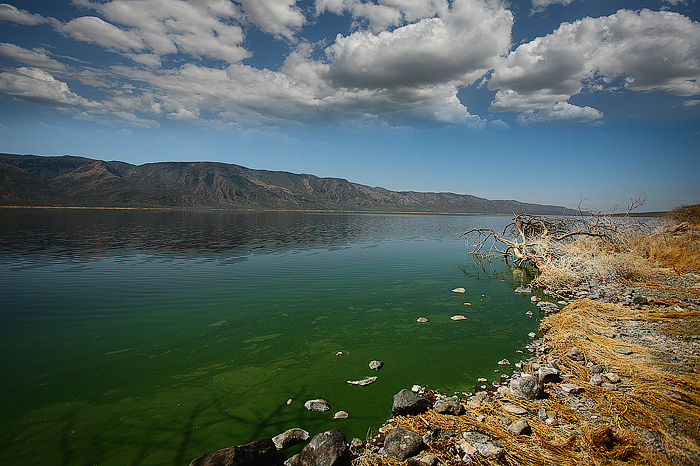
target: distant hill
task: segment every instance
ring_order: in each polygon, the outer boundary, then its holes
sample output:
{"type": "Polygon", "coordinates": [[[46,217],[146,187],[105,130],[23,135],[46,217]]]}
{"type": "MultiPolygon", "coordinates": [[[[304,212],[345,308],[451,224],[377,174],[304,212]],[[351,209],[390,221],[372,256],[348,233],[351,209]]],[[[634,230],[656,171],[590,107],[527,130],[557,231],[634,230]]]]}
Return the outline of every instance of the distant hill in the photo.
{"type": "Polygon", "coordinates": [[[389,212],[424,212],[502,214],[523,213],[548,215],[571,214],[576,212],[563,207],[523,203],[512,200],[489,200],[473,196],[448,193],[396,192],[377,187],[370,187],[336,178],[320,178],[312,175],[252,169],[232,164],[205,162],[170,162],[135,165],[114,161],[108,162],[73,156],[50,157],[27,155],[0,154],[0,205],[11,206],[163,207],[174,208],[211,208],[261,210],[276,209],[287,210],[360,211],[389,212]]]}

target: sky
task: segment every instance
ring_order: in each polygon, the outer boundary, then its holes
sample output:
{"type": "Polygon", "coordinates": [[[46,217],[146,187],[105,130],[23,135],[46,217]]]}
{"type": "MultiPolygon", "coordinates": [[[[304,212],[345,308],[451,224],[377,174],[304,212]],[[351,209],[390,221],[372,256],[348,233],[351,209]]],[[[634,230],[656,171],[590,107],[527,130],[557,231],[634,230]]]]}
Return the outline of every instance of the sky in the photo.
{"type": "Polygon", "coordinates": [[[645,212],[700,203],[700,0],[219,0],[13,0],[0,4],[0,152],[42,155],[73,155],[138,164],[166,161],[212,161],[337,178],[398,191],[448,192],[604,211],[623,210],[634,197],[646,196],[645,212]]]}

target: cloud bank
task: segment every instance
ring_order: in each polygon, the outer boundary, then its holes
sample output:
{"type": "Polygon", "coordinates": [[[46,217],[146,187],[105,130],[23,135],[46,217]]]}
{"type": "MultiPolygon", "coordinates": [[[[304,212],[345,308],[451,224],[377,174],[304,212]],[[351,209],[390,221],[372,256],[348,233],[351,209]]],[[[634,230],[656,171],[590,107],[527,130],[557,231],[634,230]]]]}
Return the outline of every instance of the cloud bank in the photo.
{"type": "MultiPolygon", "coordinates": [[[[10,43],[0,44],[0,54],[18,64],[0,72],[0,91],[14,98],[49,105],[83,118],[136,126],[155,126],[159,117],[187,124],[232,124],[243,127],[380,121],[397,124],[443,124],[485,127],[501,112],[515,112],[517,124],[581,124],[604,119],[599,109],[569,103],[571,96],[600,91],[662,91],[686,97],[700,95],[700,24],[680,14],[663,11],[619,11],[613,15],[564,23],[551,33],[511,48],[513,14],[502,0],[376,0],[316,0],[312,9],[302,10],[294,0],[178,0],[106,1],[72,0],[86,14],[64,22],[0,3],[0,20],[21,27],[49,27],[56,33],[124,57],[120,62],[84,64],[43,48],[29,49],[10,43]],[[252,27],[287,45],[289,52],[277,70],[257,68],[244,63],[255,54],[245,36],[252,27]],[[349,17],[352,32],[312,44],[304,38],[304,27],[332,17],[349,17]],[[496,92],[488,115],[474,116],[456,95],[463,87],[477,84],[496,92]],[[93,88],[92,99],[77,95],[74,83],[93,88]]],[[[556,1],[538,0],[533,7],[544,7],[556,1]]]]}

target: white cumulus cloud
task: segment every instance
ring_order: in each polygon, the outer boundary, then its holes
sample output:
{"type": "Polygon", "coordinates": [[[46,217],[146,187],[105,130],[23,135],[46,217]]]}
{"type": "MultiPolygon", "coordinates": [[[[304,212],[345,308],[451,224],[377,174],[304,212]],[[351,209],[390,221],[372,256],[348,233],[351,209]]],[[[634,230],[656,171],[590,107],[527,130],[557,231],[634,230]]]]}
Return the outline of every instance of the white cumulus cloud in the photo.
{"type": "Polygon", "coordinates": [[[240,0],[249,21],[257,26],[261,31],[296,42],[295,33],[306,23],[306,18],[298,7],[296,7],[296,0],[240,0]]]}
{"type": "MultiPolygon", "coordinates": [[[[553,112],[554,105],[566,101],[586,88],[601,89],[612,88],[614,80],[623,79],[625,88],[635,91],[662,90],[676,95],[689,96],[700,94],[700,24],[676,13],[664,12],[619,10],[615,15],[597,18],[587,18],[571,23],[564,23],[552,33],[519,46],[496,66],[488,83],[489,89],[498,91],[491,105],[491,111],[532,112],[536,110],[546,110],[539,119],[560,117],[571,120],[570,109],[564,112],[553,112]]],[[[528,113],[522,119],[531,121],[537,113],[528,113]]],[[[587,111],[588,118],[594,116],[593,112],[587,111]]]]}
{"type": "Polygon", "coordinates": [[[34,68],[44,69],[54,71],[66,71],[68,66],[48,56],[46,51],[42,49],[32,50],[28,50],[11,43],[0,43],[0,55],[10,58],[34,68]]]}

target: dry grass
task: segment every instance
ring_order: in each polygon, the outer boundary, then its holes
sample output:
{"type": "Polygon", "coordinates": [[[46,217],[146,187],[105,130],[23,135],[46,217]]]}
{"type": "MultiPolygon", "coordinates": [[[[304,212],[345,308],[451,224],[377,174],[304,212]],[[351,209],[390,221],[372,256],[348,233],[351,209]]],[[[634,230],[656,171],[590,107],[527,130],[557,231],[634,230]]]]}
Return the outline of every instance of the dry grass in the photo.
{"type": "Polygon", "coordinates": [[[674,225],[666,224],[652,231],[642,232],[638,230],[620,230],[613,241],[607,238],[580,237],[570,242],[543,245],[540,255],[546,259],[539,266],[541,274],[536,281],[537,285],[553,289],[569,289],[574,290],[607,283],[622,283],[643,282],[668,272],[660,268],[666,268],[679,273],[700,271],[700,226],[694,227],[687,223],[674,225]]]}

